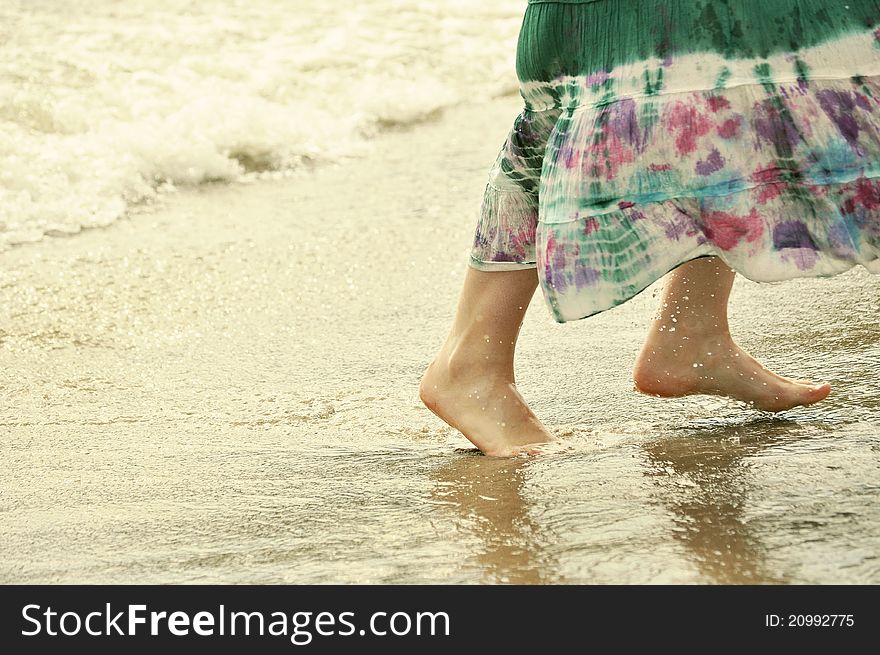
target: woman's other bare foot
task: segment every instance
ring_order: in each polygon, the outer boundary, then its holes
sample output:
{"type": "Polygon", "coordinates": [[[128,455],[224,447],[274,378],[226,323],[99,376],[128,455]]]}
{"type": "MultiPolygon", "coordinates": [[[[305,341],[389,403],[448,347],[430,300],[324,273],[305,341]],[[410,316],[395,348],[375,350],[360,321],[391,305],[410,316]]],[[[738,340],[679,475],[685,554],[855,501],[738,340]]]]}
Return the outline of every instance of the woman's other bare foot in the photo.
{"type": "Polygon", "coordinates": [[[721,395],[752,404],[757,409],[774,412],[815,403],[830,395],[830,384],[818,384],[785,378],[769,371],[736,344],[730,334],[727,311],[728,301],[736,273],[719,258],[712,256],[689,261],[670,273],[666,283],[659,313],[652,325],[643,348],[637,359],[633,374],[636,389],[644,393],[664,397],[675,397],[694,394],[721,395]]]}
{"type": "Polygon", "coordinates": [[[647,394],[664,397],[676,397],[695,394],[721,395],[748,403],[763,411],[776,412],[821,401],[829,395],[832,387],[828,384],[815,384],[786,378],[769,371],[742,349],[728,336],[697,338],[679,336],[675,339],[665,339],[650,335],[637,360],[633,375],[636,389],[647,394]]]}

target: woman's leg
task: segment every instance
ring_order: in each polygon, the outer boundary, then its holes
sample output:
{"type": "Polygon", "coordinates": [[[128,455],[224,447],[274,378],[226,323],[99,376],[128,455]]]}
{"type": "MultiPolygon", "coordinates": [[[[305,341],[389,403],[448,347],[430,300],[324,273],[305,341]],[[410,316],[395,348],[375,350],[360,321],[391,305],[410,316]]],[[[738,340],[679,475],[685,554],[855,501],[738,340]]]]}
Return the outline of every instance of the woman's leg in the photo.
{"type": "Polygon", "coordinates": [[[481,271],[468,267],[453,326],[444,344],[424,375],[420,387],[420,397],[427,407],[450,425],[458,430],[487,455],[508,456],[535,444],[551,441],[553,437],[534,415],[516,388],[514,378],[514,356],[516,343],[523,319],[538,283],[536,269],[491,272],[481,271]]]}
{"type": "Polygon", "coordinates": [[[636,388],[644,393],[667,397],[700,394],[722,395],[753,404],[756,408],[766,411],[779,411],[820,401],[830,393],[830,384],[819,385],[787,379],[770,372],[734,343],[729,331],[727,305],[735,274],[719,257],[704,257],[683,264],[670,273],[664,290],[659,316],[652,324],[645,344],[636,362],[633,374],[636,388]]]}

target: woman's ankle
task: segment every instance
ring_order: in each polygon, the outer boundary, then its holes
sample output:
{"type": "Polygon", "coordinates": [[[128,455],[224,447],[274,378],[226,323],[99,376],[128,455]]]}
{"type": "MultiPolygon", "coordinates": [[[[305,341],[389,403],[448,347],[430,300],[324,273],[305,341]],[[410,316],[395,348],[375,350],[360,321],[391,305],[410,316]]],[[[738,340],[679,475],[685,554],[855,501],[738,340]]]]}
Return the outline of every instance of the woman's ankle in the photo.
{"type": "Polygon", "coordinates": [[[646,342],[653,342],[672,343],[680,345],[686,345],[709,342],[728,343],[733,341],[728,324],[724,322],[704,322],[687,319],[678,319],[674,321],[657,320],[649,329],[646,342]]]}
{"type": "Polygon", "coordinates": [[[435,358],[434,364],[441,369],[451,383],[477,379],[489,379],[513,382],[513,367],[512,354],[507,348],[500,352],[488,341],[478,344],[457,344],[453,346],[444,346],[435,358]]]}

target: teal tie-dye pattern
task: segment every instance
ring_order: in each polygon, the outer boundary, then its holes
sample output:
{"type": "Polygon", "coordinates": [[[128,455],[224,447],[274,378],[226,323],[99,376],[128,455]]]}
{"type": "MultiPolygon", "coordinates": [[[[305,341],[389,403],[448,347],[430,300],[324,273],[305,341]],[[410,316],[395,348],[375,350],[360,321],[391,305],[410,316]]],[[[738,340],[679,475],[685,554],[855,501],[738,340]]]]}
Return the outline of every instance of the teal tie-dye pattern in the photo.
{"type": "Polygon", "coordinates": [[[880,49],[880,0],[854,0],[844,3],[821,0],[596,0],[592,2],[530,2],[523,21],[517,58],[524,107],[499,154],[484,195],[470,265],[486,270],[537,267],[544,295],[556,321],[577,320],[625,302],[677,265],[699,256],[717,255],[748,278],[764,281],[837,274],[857,264],[880,273],[880,49]]]}
{"type": "Polygon", "coordinates": [[[517,69],[521,80],[548,80],[560,75],[588,75],[601,70],[608,71],[634,62],[710,52],[728,59],[762,59],[779,53],[792,52],[817,46],[844,35],[880,26],[877,0],[597,0],[591,2],[531,1],[520,33],[517,69]]]}

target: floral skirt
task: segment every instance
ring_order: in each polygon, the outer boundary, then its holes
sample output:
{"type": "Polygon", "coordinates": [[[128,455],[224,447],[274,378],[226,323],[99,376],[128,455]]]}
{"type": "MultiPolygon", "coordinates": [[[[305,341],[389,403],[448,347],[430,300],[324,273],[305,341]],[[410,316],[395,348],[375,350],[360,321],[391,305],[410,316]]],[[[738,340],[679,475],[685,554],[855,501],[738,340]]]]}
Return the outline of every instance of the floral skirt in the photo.
{"type": "Polygon", "coordinates": [[[621,304],[682,263],[701,256],[718,256],[746,278],[763,282],[842,273],[857,264],[880,274],[880,0],[530,0],[519,35],[517,72],[525,105],[495,160],[483,198],[469,265],[486,271],[536,268],[544,296],[557,322],[577,320],[621,304]]]}

